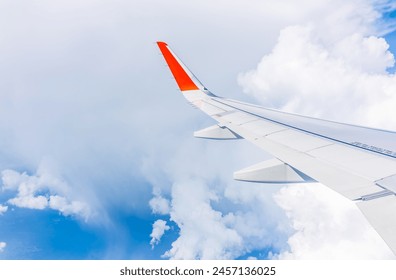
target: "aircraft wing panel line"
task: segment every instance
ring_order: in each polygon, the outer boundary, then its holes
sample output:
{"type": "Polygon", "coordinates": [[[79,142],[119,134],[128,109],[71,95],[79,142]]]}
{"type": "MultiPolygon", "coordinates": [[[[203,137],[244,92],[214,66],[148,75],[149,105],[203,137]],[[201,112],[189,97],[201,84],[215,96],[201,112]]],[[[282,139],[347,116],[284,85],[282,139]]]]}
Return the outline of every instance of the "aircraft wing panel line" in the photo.
{"type": "Polygon", "coordinates": [[[270,112],[278,114],[282,114],[290,117],[290,116],[294,117],[299,118],[309,119],[315,121],[324,121],[328,123],[332,123],[336,125],[340,125],[362,129],[367,129],[379,132],[387,133],[392,134],[396,137],[396,131],[387,130],[383,129],[369,127],[358,125],[352,124],[348,124],[340,122],[330,120],[326,120],[294,113],[286,112],[270,108],[263,107],[258,105],[247,103],[231,99],[218,97],[216,95],[216,101],[220,101],[222,100],[227,102],[228,103],[235,103],[235,105],[228,105],[231,106],[236,106],[241,109],[247,111],[253,110],[253,111],[257,110],[258,111],[264,110],[270,112]]]}
{"type": "Polygon", "coordinates": [[[314,149],[330,145],[332,142],[323,139],[318,137],[313,137],[304,133],[290,129],[281,131],[270,134],[264,137],[280,143],[299,151],[303,152],[307,152],[314,149]]]}
{"type": "Polygon", "coordinates": [[[274,124],[265,120],[259,119],[258,119],[242,124],[241,127],[250,131],[256,135],[258,137],[262,137],[270,135],[274,133],[280,132],[282,131],[289,130],[289,128],[280,125],[274,124]]]}
{"type": "MultiPolygon", "coordinates": [[[[214,105],[208,102],[203,101],[198,105],[197,105],[201,110],[210,116],[213,117],[213,115],[218,115],[227,112],[224,108],[214,105]]],[[[196,103],[198,103],[197,101],[196,103]]]]}
{"type": "MultiPolygon", "coordinates": [[[[324,135],[325,134],[316,133],[312,131],[295,126],[273,119],[266,117],[256,113],[250,112],[234,106],[228,104],[224,102],[224,98],[221,101],[217,98],[211,98],[216,102],[218,102],[228,106],[233,109],[239,110],[247,114],[250,114],[262,119],[281,125],[288,127],[292,129],[297,130],[310,134],[314,136],[321,137],[332,141],[341,143],[350,146],[354,148],[357,148],[370,153],[374,153],[379,154],[383,156],[394,158],[396,158],[396,152],[390,151],[393,153],[384,153],[380,151],[372,149],[366,148],[364,146],[360,146],[354,145],[350,142],[324,135]]],[[[260,108],[263,110],[268,110],[266,109],[260,108]]],[[[386,133],[388,132],[386,131],[382,131],[386,133]]],[[[283,114],[287,114],[289,113],[285,113],[283,114]]],[[[364,127],[360,127],[358,128],[362,128],[364,127]]]]}

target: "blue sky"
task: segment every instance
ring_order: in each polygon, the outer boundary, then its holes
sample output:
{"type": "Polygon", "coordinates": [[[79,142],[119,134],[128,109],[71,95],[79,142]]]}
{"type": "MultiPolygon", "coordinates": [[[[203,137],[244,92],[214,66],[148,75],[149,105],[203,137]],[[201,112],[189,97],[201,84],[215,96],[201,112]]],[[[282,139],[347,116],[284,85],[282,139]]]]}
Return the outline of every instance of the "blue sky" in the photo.
{"type": "MultiPolygon", "coordinates": [[[[374,115],[380,107],[367,107],[367,96],[360,98],[362,112],[357,108],[353,118],[349,109],[340,108],[339,115],[334,116],[306,91],[301,94],[301,89],[285,71],[284,77],[262,77],[260,71],[272,62],[282,72],[283,43],[303,38],[304,42],[344,63],[353,83],[362,75],[377,75],[385,85],[394,84],[392,58],[381,40],[381,35],[389,45],[389,51],[396,54],[396,34],[394,30],[394,3],[390,1],[304,1],[297,6],[293,1],[253,1],[248,5],[243,1],[169,1],[165,4],[161,1],[21,1],[0,2],[0,128],[0,259],[110,259],[273,258],[312,256],[312,248],[295,248],[292,241],[301,237],[300,230],[294,226],[299,216],[284,204],[294,190],[281,191],[281,187],[245,184],[231,180],[234,171],[268,158],[266,154],[241,141],[224,143],[204,141],[192,138],[193,131],[213,124],[210,119],[187,105],[180,94],[154,42],[158,40],[165,40],[208,88],[220,95],[318,116],[317,108],[321,105],[322,116],[354,122],[365,112],[372,112],[359,119],[366,124],[396,128],[395,123],[385,123],[386,115],[374,115]],[[165,221],[167,228],[158,234],[154,235],[153,224],[159,220],[165,221]],[[345,59],[351,50],[363,55],[356,60],[345,59]],[[314,99],[314,103],[305,102],[295,103],[289,94],[302,99],[314,99]],[[269,94],[259,84],[269,84],[274,90],[269,94]],[[358,46],[367,44],[376,52],[370,52],[358,46]]],[[[368,233],[368,241],[355,238],[353,229],[347,227],[339,233],[333,227],[335,238],[322,239],[339,245],[350,232],[357,248],[362,248],[366,258],[385,258],[389,256],[380,241],[368,233]]],[[[308,61],[312,54],[301,52],[297,61],[308,61]]],[[[332,258],[336,254],[325,250],[319,258],[332,258]]],[[[353,101],[340,89],[346,104],[353,101]]],[[[321,197],[308,188],[305,195],[321,197]]],[[[368,230],[362,221],[355,230],[368,230]]],[[[335,205],[341,202],[334,198],[335,205]]]]}

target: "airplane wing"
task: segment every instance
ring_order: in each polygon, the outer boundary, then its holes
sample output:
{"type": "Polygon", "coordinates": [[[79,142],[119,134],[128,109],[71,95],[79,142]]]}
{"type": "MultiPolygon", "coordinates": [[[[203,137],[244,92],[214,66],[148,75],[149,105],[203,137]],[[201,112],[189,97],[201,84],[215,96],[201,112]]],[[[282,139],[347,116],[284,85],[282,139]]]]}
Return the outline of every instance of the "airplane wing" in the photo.
{"type": "Polygon", "coordinates": [[[319,182],[348,198],[354,201],[370,223],[396,255],[396,132],[353,125],[330,121],[283,112],[216,96],[204,87],[199,81],[163,41],[157,43],[184,97],[191,103],[214,119],[218,124],[193,133],[197,137],[222,140],[231,139],[246,139],[271,154],[274,158],[243,169],[234,173],[234,179],[252,182],[286,184],[308,182],[319,182]]]}

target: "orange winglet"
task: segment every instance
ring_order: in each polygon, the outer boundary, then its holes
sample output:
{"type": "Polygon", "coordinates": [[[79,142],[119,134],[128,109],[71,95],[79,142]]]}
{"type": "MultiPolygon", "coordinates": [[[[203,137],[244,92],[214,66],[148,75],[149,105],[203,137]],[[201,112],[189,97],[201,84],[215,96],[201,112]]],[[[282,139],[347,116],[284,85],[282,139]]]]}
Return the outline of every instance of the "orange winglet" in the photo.
{"type": "Polygon", "coordinates": [[[178,85],[181,91],[195,90],[199,89],[179,62],[172,53],[167,46],[169,46],[164,42],[157,42],[157,44],[165,59],[178,85]]]}

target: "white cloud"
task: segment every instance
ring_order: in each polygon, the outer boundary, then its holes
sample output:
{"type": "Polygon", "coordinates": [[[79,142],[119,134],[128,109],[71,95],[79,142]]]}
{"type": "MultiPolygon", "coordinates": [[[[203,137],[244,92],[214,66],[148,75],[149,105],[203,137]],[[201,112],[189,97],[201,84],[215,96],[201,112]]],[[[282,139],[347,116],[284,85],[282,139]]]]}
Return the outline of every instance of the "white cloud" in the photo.
{"type": "Polygon", "coordinates": [[[0,242],[0,253],[3,252],[7,244],[4,242],[0,242]]]}
{"type": "Polygon", "coordinates": [[[70,201],[66,198],[58,195],[51,195],[49,198],[49,207],[52,209],[57,210],[66,216],[71,215],[78,215],[83,217],[87,219],[90,215],[90,210],[86,204],[82,202],[78,201],[70,201]]]}
{"type": "Polygon", "coordinates": [[[0,204],[0,215],[4,214],[8,209],[8,206],[3,206],[5,205],[0,204]]]}
{"type": "Polygon", "coordinates": [[[48,206],[48,201],[46,197],[41,195],[35,196],[35,193],[43,190],[44,189],[38,177],[34,176],[30,176],[25,173],[19,173],[13,170],[3,170],[1,173],[3,182],[2,189],[5,190],[13,190],[18,192],[17,197],[9,199],[8,202],[9,203],[16,206],[21,207],[36,209],[44,209],[48,206]]]}
{"type": "Polygon", "coordinates": [[[334,60],[337,60],[345,65],[343,66],[349,69],[346,70],[354,71],[352,70],[370,74],[386,74],[386,69],[393,66],[395,61],[393,54],[388,51],[389,46],[384,38],[373,36],[364,37],[362,34],[355,33],[344,38],[336,43],[333,48],[330,49],[326,47],[334,60]]]}
{"type": "Polygon", "coordinates": [[[2,173],[2,183],[3,181],[2,189],[5,190],[17,190],[19,185],[21,181],[26,179],[26,177],[29,177],[25,174],[21,174],[13,170],[3,170],[2,173]]]}
{"type": "Polygon", "coordinates": [[[153,249],[155,245],[159,243],[163,235],[164,235],[165,231],[169,230],[171,228],[167,225],[166,221],[159,219],[154,222],[152,232],[150,235],[151,239],[150,244],[151,245],[153,249]]]}
{"type": "Polygon", "coordinates": [[[226,225],[227,216],[223,216],[221,212],[213,210],[209,202],[216,200],[216,195],[208,189],[208,187],[203,182],[191,180],[184,183],[175,184],[172,189],[172,201],[171,220],[177,223],[180,229],[180,235],[177,240],[172,243],[172,248],[163,255],[173,259],[228,259],[233,258],[239,255],[242,248],[243,241],[241,237],[235,229],[231,228],[226,225]]]}
{"type": "Polygon", "coordinates": [[[55,177],[42,165],[34,176],[12,170],[3,170],[1,173],[1,178],[3,183],[2,188],[5,191],[16,191],[17,193],[16,197],[9,199],[7,203],[19,207],[42,210],[48,208],[55,210],[57,210],[65,216],[72,215],[77,215],[82,217],[87,220],[91,214],[87,204],[76,200],[70,200],[64,196],[68,194],[69,187],[65,182],[55,177]],[[44,192],[48,195],[43,195],[44,192]],[[62,194],[62,196],[57,194],[62,194]]]}
{"type": "Polygon", "coordinates": [[[387,73],[386,69],[394,65],[394,57],[388,50],[388,45],[383,38],[372,36],[366,37],[362,34],[356,33],[350,34],[330,44],[320,39],[326,34],[320,34],[316,27],[311,26],[295,26],[284,28],[279,37],[278,42],[271,53],[263,57],[256,69],[239,76],[239,81],[245,92],[255,97],[265,104],[289,111],[308,115],[358,123],[371,126],[378,126],[390,129],[396,128],[396,120],[393,109],[396,104],[396,98],[393,93],[396,87],[396,77],[387,73]]]}
{"type": "Polygon", "coordinates": [[[290,236],[288,242],[290,249],[282,252],[273,258],[286,259],[395,259],[394,255],[384,242],[365,219],[354,203],[325,187],[319,184],[312,184],[310,185],[300,185],[283,188],[275,197],[276,201],[286,212],[289,218],[295,233],[290,236]]]}
{"type": "MultiPolygon", "coordinates": [[[[272,187],[263,188],[259,185],[246,185],[228,181],[223,183],[212,181],[202,181],[196,178],[190,178],[172,185],[171,220],[178,225],[180,231],[178,239],[172,243],[172,248],[163,255],[173,259],[232,259],[247,254],[252,251],[258,251],[270,248],[277,250],[283,249],[290,228],[286,224],[286,218],[271,198],[272,187]]],[[[260,257],[265,258],[266,254],[260,257]]]]}
{"type": "Polygon", "coordinates": [[[161,196],[154,196],[149,202],[149,204],[154,214],[159,214],[164,215],[169,214],[170,210],[170,208],[169,201],[161,196]]]}
{"type": "Polygon", "coordinates": [[[30,194],[21,196],[19,195],[16,197],[8,200],[8,204],[9,203],[18,207],[26,208],[43,210],[43,209],[47,208],[48,204],[48,199],[44,196],[40,195],[36,196],[33,195],[35,194],[30,194]]]}

